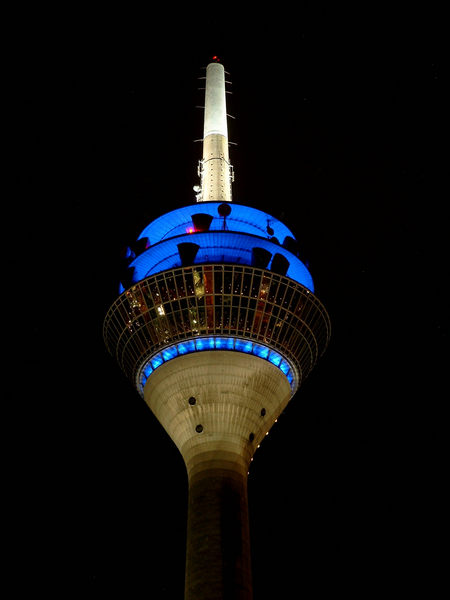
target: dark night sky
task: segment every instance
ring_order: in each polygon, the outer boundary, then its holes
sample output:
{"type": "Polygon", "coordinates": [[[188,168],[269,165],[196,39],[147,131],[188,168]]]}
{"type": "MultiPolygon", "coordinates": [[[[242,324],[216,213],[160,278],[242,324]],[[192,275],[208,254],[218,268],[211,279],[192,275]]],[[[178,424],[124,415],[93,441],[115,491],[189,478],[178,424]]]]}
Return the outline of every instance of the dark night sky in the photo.
{"type": "Polygon", "coordinates": [[[169,14],[58,15],[57,26],[36,28],[31,15],[12,52],[21,67],[14,96],[20,170],[17,188],[28,219],[21,233],[26,244],[28,313],[33,320],[27,335],[32,342],[31,392],[23,395],[17,448],[29,448],[21,478],[29,519],[18,558],[27,566],[44,539],[49,545],[39,574],[44,586],[57,585],[60,591],[80,589],[82,598],[127,590],[126,597],[175,598],[183,598],[187,481],[181,457],[159,424],[107,354],[102,341],[102,320],[116,295],[118,255],[149,221],[169,210],[193,202],[201,144],[192,141],[202,136],[201,83],[197,79],[213,54],[219,55],[233,82],[228,109],[237,119],[229,122],[231,160],[235,168],[234,201],[260,208],[282,219],[296,233],[302,257],[309,262],[318,295],[330,313],[334,332],[328,351],[258,451],[250,471],[249,488],[255,598],[320,598],[338,591],[353,599],[385,595],[385,591],[428,584],[433,568],[425,559],[439,524],[443,395],[438,383],[448,334],[444,277],[443,146],[442,52],[438,15],[401,12],[319,8],[292,13],[270,13],[244,18],[230,6],[220,26],[217,15],[195,21],[187,12],[172,25],[169,14]]]}

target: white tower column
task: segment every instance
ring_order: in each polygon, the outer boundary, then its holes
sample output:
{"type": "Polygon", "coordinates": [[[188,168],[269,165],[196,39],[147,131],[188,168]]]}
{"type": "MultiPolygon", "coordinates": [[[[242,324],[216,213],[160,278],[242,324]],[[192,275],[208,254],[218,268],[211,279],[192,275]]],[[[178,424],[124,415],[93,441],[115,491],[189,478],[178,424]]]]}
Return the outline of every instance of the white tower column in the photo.
{"type": "Polygon", "coordinates": [[[201,193],[198,197],[198,201],[214,201],[227,202],[231,201],[231,185],[232,169],[229,161],[225,85],[225,74],[224,67],[218,63],[211,63],[207,66],[206,79],[204,124],[203,143],[203,155],[200,168],[201,186],[201,193]]]}

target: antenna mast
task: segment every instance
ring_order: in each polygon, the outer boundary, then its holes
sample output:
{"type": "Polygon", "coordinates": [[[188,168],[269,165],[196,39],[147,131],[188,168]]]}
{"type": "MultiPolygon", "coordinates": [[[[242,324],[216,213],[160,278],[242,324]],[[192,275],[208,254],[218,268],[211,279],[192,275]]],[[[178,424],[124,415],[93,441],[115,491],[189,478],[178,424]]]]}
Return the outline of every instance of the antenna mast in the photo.
{"type": "Polygon", "coordinates": [[[198,173],[201,180],[201,185],[194,188],[197,193],[197,202],[205,202],[209,201],[228,202],[232,201],[231,192],[231,184],[234,179],[233,169],[229,161],[226,101],[225,90],[225,74],[224,67],[215,61],[207,65],[206,74],[205,101],[203,142],[203,156],[199,164],[198,173]]]}

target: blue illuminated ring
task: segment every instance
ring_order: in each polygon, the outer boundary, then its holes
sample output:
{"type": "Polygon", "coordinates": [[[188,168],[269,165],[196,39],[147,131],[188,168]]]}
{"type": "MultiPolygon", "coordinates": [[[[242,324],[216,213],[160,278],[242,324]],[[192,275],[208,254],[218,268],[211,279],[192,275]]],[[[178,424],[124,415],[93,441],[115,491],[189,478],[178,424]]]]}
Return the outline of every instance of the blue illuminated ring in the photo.
{"type": "Polygon", "coordinates": [[[195,352],[216,350],[242,352],[253,355],[268,361],[278,368],[283,372],[287,379],[293,392],[295,391],[297,380],[293,366],[278,352],[260,343],[247,339],[231,337],[215,336],[209,336],[207,337],[198,337],[180,342],[167,347],[148,358],[144,364],[139,370],[137,378],[137,383],[138,391],[143,395],[144,387],[149,376],[161,365],[173,359],[183,355],[195,352]]]}

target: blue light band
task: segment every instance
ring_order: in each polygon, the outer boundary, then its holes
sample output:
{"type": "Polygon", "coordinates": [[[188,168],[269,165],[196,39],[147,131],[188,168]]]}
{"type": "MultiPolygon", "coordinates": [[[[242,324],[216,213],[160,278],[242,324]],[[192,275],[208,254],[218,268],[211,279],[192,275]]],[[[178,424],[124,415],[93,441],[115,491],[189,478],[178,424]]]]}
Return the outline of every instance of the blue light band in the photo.
{"type": "Polygon", "coordinates": [[[187,233],[193,225],[191,216],[199,212],[213,216],[209,231],[221,231],[225,230],[249,234],[267,239],[273,235],[282,243],[286,236],[295,237],[286,225],[272,216],[258,209],[249,206],[241,205],[232,202],[229,207],[231,211],[230,215],[225,219],[219,216],[218,209],[220,202],[203,202],[182,207],[164,214],[153,221],[140,233],[138,240],[145,237],[149,238],[150,244],[153,245],[163,240],[171,238],[187,233]],[[270,236],[267,230],[268,226],[273,230],[270,236]]]}
{"type": "Polygon", "coordinates": [[[266,346],[247,339],[228,337],[211,336],[209,337],[200,337],[179,342],[166,348],[148,359],[139,372],[138,379],[138,389],[142,395],[147,380],[153,371],[163,364],[177,357],[190,353],[202,351],[220,350],[240,352],[254,355],[270,362],[284,373],[293,391],[295,390],[296,383],[293,369],[289,362],[278,352],[266,346]]]}
{"type": "MultiPolygon", "coordinates": [[[[157,243],[146,250],[132,261],[129,266],[134,268],[133,283],[137,283],[145,278],[163,271],[181,267],[181,261],[178,249],[180,243],[191,242],[197,244],[199,248],[195,258],[194,264],[223,263],[252,266],[252,251],[255,246],[265,249],[270,253],[271,259],[278,253],[285,257],[289,265],[286,276],[314,292],[314,286],[312,278],[306,266],[293,254],[285,248],[269,240],[239,233],[225,231],[217,232],[186,234],[157,243]]],[[[270,271],[272,262],[267,267],[270,271]]]]}

